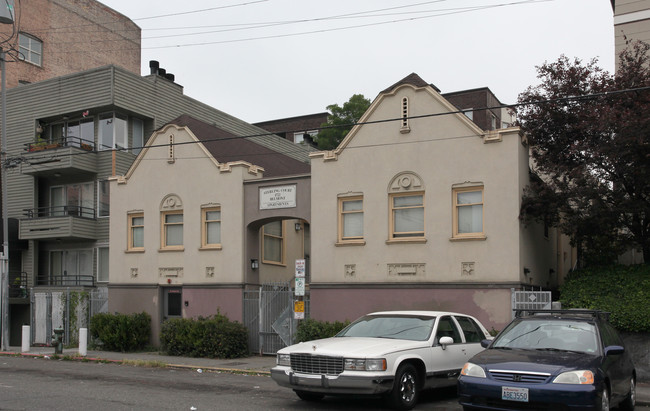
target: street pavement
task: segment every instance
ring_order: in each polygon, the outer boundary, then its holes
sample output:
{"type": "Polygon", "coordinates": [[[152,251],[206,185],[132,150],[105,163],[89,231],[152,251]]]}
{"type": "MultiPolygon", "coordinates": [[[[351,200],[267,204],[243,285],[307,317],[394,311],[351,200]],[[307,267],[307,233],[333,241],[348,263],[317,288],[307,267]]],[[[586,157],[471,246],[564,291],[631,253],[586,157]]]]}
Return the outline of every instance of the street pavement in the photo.
{"type": "MultiPolygon", "coordinates": [[[[270,375],[271,368],[275,366],[275,356],[265,355],[256,355],[243,358],[228,359],[195,358],[164,355],[158,352],[148,352],[128,353],[88,350],[85,356],[81,356],[77,348],[63,349],[63,356],[72,359],[83,361],[114,362],[137,365],[144,365],[148,363],[162,365],[173,368],[181,368],[208,371],[214,371],[240,373],[249,373],[263,375],[270,375]]],[[[5,352],[0,351],[0,355],[50,358],[54,357],[54,347],[30,347],[29,352],[21,352],[21,347],[11,347],[5,352]]],[[[644,406],[650,406],[650,381],[639,381],[637,385],[637,405],[644,406]]]]}

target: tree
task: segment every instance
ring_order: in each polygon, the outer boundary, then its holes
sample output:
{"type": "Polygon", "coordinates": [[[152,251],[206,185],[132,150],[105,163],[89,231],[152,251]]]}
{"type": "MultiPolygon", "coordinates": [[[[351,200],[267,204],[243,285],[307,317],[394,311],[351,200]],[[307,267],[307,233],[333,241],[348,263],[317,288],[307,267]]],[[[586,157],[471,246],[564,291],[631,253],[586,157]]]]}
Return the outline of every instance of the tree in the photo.
{"type": "Polygon", "coordinates": [[[593,264],[612,263],[623,250],[634,247],[643,251],[644,262],[650,263],[650,104],[650,60],[648,55],[650,45],[637,41],[620,54],[617,74],[611,75],[597,67],[596,59],[584,64],[578,58],[572,61],[563,55],[557,62],[545,64],[537,68],[541,84],[530,87],[519,96],[518,124],[527,135],[533,159],[533,172],[540,178],[533,178],[522,199],[521,218],[541,222],[558,227],[571,236],[581,254],[582,263],[593,264]]]}
{"type": "Polygon", "coordinates": [[[322,129],[318,132],[317,142],[318,148],[322,150],[330,150],[337,147],[351,129],[353,125],[355,125],[371,104],[371,101],[360,94],[355,94],[341,107],[337,104],[327,105],[327,109],[330,113],[326,122],[321,125],[322,129]]]}

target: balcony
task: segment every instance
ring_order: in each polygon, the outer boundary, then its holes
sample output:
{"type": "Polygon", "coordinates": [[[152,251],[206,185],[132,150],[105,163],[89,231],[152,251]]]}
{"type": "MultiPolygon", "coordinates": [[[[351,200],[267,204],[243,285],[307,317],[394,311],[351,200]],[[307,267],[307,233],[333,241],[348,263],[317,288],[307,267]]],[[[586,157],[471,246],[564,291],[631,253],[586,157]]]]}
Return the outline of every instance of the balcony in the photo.
{"type": "Polygon", "coordinates": [[[27,287],[27,272],[21,272],[20,276],[16,276],[9,284],[9,299],[29,299],[29,290],[27,287]]]}
{"type": "Polygon", "coordinates": [[[54,207],[41,207],[33,209],[23,209],[25,218],[20,220],[19,233],[19,240],[25,240],[62,239],[79,240],[97,240],[97,222],[95,218],[95,210],[91,208],[76,206],[56,206],[54,207]]]}
{"type": "Polygon", "coordinates": [[[36,284],[37,286],[60,287],[95,287],[95,279],[93,275],[61,275],[43,274],[45,275],[38,275],[36,284]]]}
{"type": "Polygon", "coordinates": [[[55,172],[62,174],[97,173],[97,167],[94,145],[85,140],[75,137],[68,137],[66,138],[49,141],[42,141],[25,144],[25,153],[23,156],[25,160],[20,164],[20,172],[23,174],[38,176],[46,175],[55,172]]]}

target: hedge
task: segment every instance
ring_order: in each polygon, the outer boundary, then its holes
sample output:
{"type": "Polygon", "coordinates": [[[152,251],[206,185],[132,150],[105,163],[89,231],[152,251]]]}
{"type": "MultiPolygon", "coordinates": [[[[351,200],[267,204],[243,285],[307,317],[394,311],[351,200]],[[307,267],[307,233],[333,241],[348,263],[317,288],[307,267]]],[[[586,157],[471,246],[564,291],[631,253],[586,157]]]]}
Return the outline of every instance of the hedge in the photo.
{"type": "Polygon", "coordinates": [[[171,319],[163,322],[160,335],[161,349],[169,355],[210,358],[240,358],[248,355],[248,331],[241,323],[231,321],[224,315],[218,314],[207,318],[201,317],[197,319],[171,319]]]}
{"type": "Polygon", "coordinates": [[[95,344],[101,345],[102,349],[110,351],[117,351],[124,352],[140,350],[148,344],[151,330],[151,316],[145,312],[133,314],[120,314],[100,313],[93,316],[90,321],[89,332],[95,344]]]}
{"type": "Polygon", "coordinates": [[[610,312],[610,321],[619,331],[628,332],[650,332],[650,265],[635,265],[629,266],[616,265],[612,266],[580,270],[569,274],[560,289],[560,298],[563,308],[576,308],[595,309],[610,312]]]}
{"type": "Polygon", "coordinates": [[[296,342],[302,342],[319,339],[332,337],[348,325],[350,324],[350,321],[341,322],[337,321],[332,323],[325,321],[320,321],[312,319],[305,319],[298,324],[296,336],[296,342]]]}

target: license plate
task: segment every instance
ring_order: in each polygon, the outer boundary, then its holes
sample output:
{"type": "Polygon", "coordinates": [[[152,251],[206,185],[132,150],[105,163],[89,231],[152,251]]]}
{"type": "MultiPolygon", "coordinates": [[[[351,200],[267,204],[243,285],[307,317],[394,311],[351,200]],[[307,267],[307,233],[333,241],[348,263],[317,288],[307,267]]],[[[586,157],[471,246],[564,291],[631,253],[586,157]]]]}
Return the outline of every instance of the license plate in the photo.
{"type": "Polygon", "coordinates": [[[528,389],[526,388],[506,387],[502,387],[502,398],[503,400],[523,402],[528,402],[528,389]]]}

